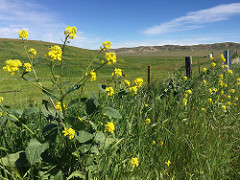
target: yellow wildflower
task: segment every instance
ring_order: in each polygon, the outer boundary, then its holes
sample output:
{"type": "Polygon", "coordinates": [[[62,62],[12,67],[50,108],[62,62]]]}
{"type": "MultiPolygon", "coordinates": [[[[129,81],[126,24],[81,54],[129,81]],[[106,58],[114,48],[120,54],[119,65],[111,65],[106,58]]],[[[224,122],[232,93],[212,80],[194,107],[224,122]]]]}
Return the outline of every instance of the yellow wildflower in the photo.
{"type": "Polygon", "coordinates": [[[208,69],[204,68],[203,67],[202,72],[206,72],[207,70],[208,69]]]}
{"type": "Polygon", "coordinates": [[[163,139],[160,143],[160,144],[162,147],[164,143],[163,139]]]}
{"type": "Polygon", "coordinates": [[[224,85],[222,80],[221,79],[219,80],[219,84],[222,88],[223,86],[224,85]]]}
{"type": "Polygon", "coordinates": [[[37,51],[35,49],[31,48],[27,51],[31,54],[34,55],[38,54],[37,53],[37,51]]]}
{"type": "Polygon", "coordinates": [[[62,131],[64,134],[64,136],[69,136],[69,139],[73,139],[75,135],[75,130],[71,128],[64,128],[64,130],[62,131]]]}
{"type": "Polygon", "coordinates": [[[113,75],[116,75],[118,77],[122,76],[122,70],[117,68],[115,68],[113,75]]]}
{"type": "Polygon", "coordinates": [[[114,89],[111,87],[106,87],[105,91],[106,91],[108,96],[112,96],[114,93],[114,89]]]}
{"type": "Polygon", "coordinates": [[[68,26],[66,29],[66,31],[64,31],[65,36],[69,36],[69,39],[72,39],[76,37],[77,29],[74,25],[73,27],[68,26]]]}
{"type": "Polygon", "coordinates": [[[127,86],[130,86],[130,81],[128,80],[124,80],[125,84],[127,84],[127,86]]]}
{"type": "Polygon", "coordinates": [[[109,50],[111,47],[111,42],[109,41],[104,41],[106,42],[102,43],[103,47],[103,50],[109,50]]]}
{"type": "Polygon", "coordinates": [[[206,80],[202,80],[202,81],[205,85],[207,82],[206,80]]]}
{"type": "Polygon", "coordinates": [[[62,49],[57,45],[53,46],[50,46],[52,47],[48,49],[50,50],[46,55],[46,57],[51,59],[52,62],[54,62],[54,60],[57,60],[61,61],[62,59],[62,49]]]}
{"type": "Polygon", "coordinates": [[[145,107],[148,107],[150,105],[146,104],[145,103],[145,107]]]}
{"type": "Polygon", "coordinates": [[[97,76],[96,77],[96,72],[93,70],[91,70],[90,73],[91,75],[90,80],[91,82],[96,80],[97,76]]]}
{"type": "Polygon", "coordinates": [[[213,60],[215,58],[212,56],[211,55],[210,60],[213,60]]]}
{"type": "Polygon", "coordinates": [[[137,86],[134,86],[129,88],[130,94],[130,95],[134,96],[133,95],[137,94],[137,89],[138,91],[137,86]]]}
{"type": "Polygon", "coordinates": [[[235,93],[235,89],[231,89],[231,93],[235,93]]]}
{"type": "Polygon", "coordinates": [[[224,105],[223,104],[221,108],[224,110],[226,110],[226,106],[224,105]]]}
{"type": "Polygon", "coordinates": [[[186,106],[187,104],[187,99],[185,98],[183,98],[183,105],[186,106]]]}
{"type": "MultiPolygon", "coordinates": [[[[238,101],[238,97],[235,97],[235,101],[238,101]]],[[[1,101],[0,100],[0,102],[1,102],[1,101]]]]}
{"type": "Polygon", "coordinates": [[[168,159],[167,163],[166,161],[165,164],[169,167],[171,163],[168,159]]]}
{"type": "Polygon", "coordinates": [[[192,92],[190,89],[185,91],[185,92],[189,94],[193,93],[192,92]]]}
{"type": "Polygon", "coordinates": [[[147,118],[145,121],[145,122],[148,126],[151,122],[150,118],[147,118]]]}
{"type": "Polygon", "coordinates": [[[156,141],[153,141],[152,144],[155,145],[156,143],[156,141]]]}
{"type": "Polygon", "coordinates": [[[134,169],[136,165],[136,167],[139,165],[138,158],[133,158],[130,160],[130,164],[134,169]]]}
{"type": "Polygon", "coordinates": [[[224,85],[223,83],[224,87],[228,87],[229,86],[225,83],[224,85]]]}
{"type": "Polygon", "coordinates": [[[137,87],[141,87],[143,83],[143,79],[142,78],[138,78],[134,80],[134,82],[137,87]]]}
{"type": "Polygon", "coordinates": [[[212,103],[212,98],[210,98],[208,99],[209,103],[212,103]]]}
{"type": "Polygon", "coordinates": [[[114,124],[112,122],[108,122],[105,126],[105,132],[110,132],[112,134],[115,129],[114,124]]]}
{"type": "Polygon", "coordinates": [[[233,71],[229,69],[226,71],[230,74],[233,74],[233,71]]]}
{"type": "Polygon", "coordinates": [[[23,65],[26,69],[25,70],[26,72],[30,72],[31,70],[31,64],[29,63],[24,63],[24,65],[23,65]]]}
{"type": "Polygon", "coordinates": [[[0,97],[0,103],[5,99],[2,97],[0,97]]]}
{"type": "Polygon", "coordinates": [[[184,76],[184,80],[186,81],[188,79],[187,76],[184,76]]]}
{"type": "Polygon", "coordinates": [[[229,99],[231,99],[231,96],[229,95],[226,97],[229,99]]]}
{"type": "Polygon", "coordinates": [[[226,60],[226,58],[225,60],[223,53],[222,55],[221,53],[220,58],[224,63],[226,60]]]}
{"type": "Polygon", "coordinates": [[[207,110],[205,108],[201,108],[202,112],[203,111],[207,110]]]}
{"type": "Polygon", "coordinates": [[[208,89],[209,93],[212,94],[212,89],[208,89]]]}
{"type": "Polygon", "coordinates": [[[225,93],[224,92],[222,89],[220,93],[221,95],[225,93]]]}
{"type": "MultiPolygon", "coordinates": [[[[55,109],[61,111],[62,111],[62,109],[61,102],[57,102],[56,106],[55,104],[55,109]]],[[[65,105],[63,104],[64,109],[65,107],[65,105]]]]}
{"type": "Polygon", "coordinates": [[[28,39],[28,32],[25,30],[20,30],[19,33],[19,38],[23,38],[28,39]]]}
{"type": "Polygon", "coordinates": [[[220,79],[223,79],[223,74],[219,74],[220,79]]]}
{"type": "Polygon", "coordinates": [[[213,62],[210,64],[214,67],[217,65],[215,64],[217,63],[213,62]]]}
{"type": "Polygon", "coordinates": [[[17,67],[22,66],[22,64],[20,60],[10,60],[12,59],[5,61],[6,65],[6,66],[3,67],[4,70],[9,72],[11,74],[9,75],[13,75],[16,73],[13,71],[16,71],[20,69],[17,67]]]}
{"type": "Polygon", "coordinates": [[[229,101],[226,103],[230,106],[232,103],[229,101]]]}
{"type": "Polygon", "coordinates": [[[116,62],[116,54],[113,52],[108,52],[110,53],[106,53],[105,56],[105,57],[108,62],[107,64],[117,63],[116,62]]]}

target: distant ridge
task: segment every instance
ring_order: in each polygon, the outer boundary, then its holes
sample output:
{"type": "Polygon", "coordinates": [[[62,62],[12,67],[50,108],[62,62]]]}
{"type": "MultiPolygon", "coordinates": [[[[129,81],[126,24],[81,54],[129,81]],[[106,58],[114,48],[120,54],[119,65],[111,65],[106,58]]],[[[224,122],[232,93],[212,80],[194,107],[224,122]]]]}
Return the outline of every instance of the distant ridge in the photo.
{"type": "Polygon", "coordinates": [[[218,50],[228,49],[235,50],[240,50],[240,43],[229,42],[226,42],[222,43],[206,44],[192,45],[186,46],[176,45],[172,45],[154,46],[142,46],[130,48],[125,48],[113,49],[113,51],[119,54],[142,54],[155,53],[162,52],[181,51],[202,51],[207,50],[205,51],[218,50]]]}

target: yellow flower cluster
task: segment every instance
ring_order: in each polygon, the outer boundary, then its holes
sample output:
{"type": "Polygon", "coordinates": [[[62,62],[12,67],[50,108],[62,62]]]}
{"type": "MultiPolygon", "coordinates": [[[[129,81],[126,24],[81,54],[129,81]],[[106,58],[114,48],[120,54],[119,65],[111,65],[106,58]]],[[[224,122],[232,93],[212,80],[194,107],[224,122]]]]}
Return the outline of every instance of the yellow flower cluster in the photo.
{"type": "Polygon", "coordinates": [[[131,163],[129,164],[133,167],[131,168],[135,168],[136,165],[136,167],[139,166],[138,158],[132,158],[129,163],[131,163]]]}
{"type": "Polygon", "coordinates": [[[96,80],[97,76],[96,77],[96,72],[93,70],[92,69],[90,73],[91,75],[90,80],[91,82],[96,80]]]}
{"type": "Polygon", "coordinates": [[[64,136],[69,136],[69,139],[73,139],[75,136],[75,130],[71,128],[64,128],[64,130],[62,131],[64,134],[64,136]]]}
{"type": "Polygon", "coordinates": [[[142,78],[138,78],[134,80],[134,82],[137,87],[141,87],[143,83],[143,79],[142,78]]]}
{"type": "Polygon", "coordinates": [[[106,61],[107,59],[107,64],[117,63],[116,62],[116,54],[113,52],[108,52],[110,53],[106,53],[105,55],[106,61]]]}
{"type": "Polygon", "coordinates": [[[204,68],[203,67],[202,72],[206,72],[207,70],[208,69],[204,68]]]}
{"type": "Polygon", "coordinates": [[[105,50],[109,50],[111,47],[111,42],[109,41],[105,41],[103,44],[102,42],[103,48],[100,48],[101,51],[102,49],[105,50]]]}
{"type": "Polygon", "coordinates": [[[62,49],[57,45],[53,46],[50,46],[52,47],[48,49],[50,50],[48,53],[47,55],[46,53],[46,57],[51,59],[52,62],[54,62],[54,60],[58,60],[61,61],[62,59],[62,49]]]}
{"type": "Polygon", "coordinates": [[[115,68],[114,73],[113,71],[112,75],[116,75],[118,77],[122,76],[122,70],[117,68],[115,68]]]}
{"type": "Polygon", "coordinates": [[[10,60],[12,59],[5,61],[6,65],[6,66],[3,67],[4,70],[10,72],[10,75],[14,75],[15,73],[15,71],[19,70],[19,66],[22,66],[22,64],[20,60],[10,60]]]}
{"type": "Polygon", "coordinates": [[[226,60],[226,58],[225,60],[223,53],[222,55],[221,53],[220,58],[224,63],[226,60]]]}
{"type": "Polygon", "coordinates": [[[110,132],[112,134],[115,129],[114,124],[112,122],[108,122],[105,126],[105,132],[110,132]]]}
{"type": "Polygon", "coordinates": [[[133,95],[137,94],[138,88],[137,90],[137,86],[133,86],[129,88],[130,94],[130,95],[134,96],[133,95]]]}
{"type": "MultiPolygon", "coordinates": [[[[61,102],[57,102],[56,106],[55,107],[56,110],[62,111],[62,109],[61,102]]],[[[63,104],[64,109],[65,108],[65,104],[63,104]]]]}
{"type": "Polygon", "coordinates": [[[34,55],[38,54],[37,53],[37,51],[35,49],[31,48],[27,51],[31,54],[34,55]]]}
{"type": "Polygon", "coordinates": [[[214,67],[217,65],[215,64],[217,63],[213,62],[210,64],[214,67]]]}
{"type": "Polygon", "coordinates": [[[24,63],[24,65],[23,65],[26,69],[25,70],[26,72],[30,72],[32,70],[31,67],[32,67],[30,63],[24,63]]]}
{"type": "Polygon", "coordinates": [[[106,87],[105,91],[106,91],[108,96],[112,96],[114,93],[114,89],[111,87],[106,87]]]}
{"type": "Polygon", "coordinates": [[[25,30],[20,30],[19,33],[19,38],[23,38],[28,39],[28,32],[25,30]]]}
{"type": "Polygon", "coordinates": [[[73,27],[68,26],[66,29],[66,31],[64,31],[64,33],[66,37],[69,36],[69,39],[74,39],[76,37],[77,29],[74,25],[73,27]]]}

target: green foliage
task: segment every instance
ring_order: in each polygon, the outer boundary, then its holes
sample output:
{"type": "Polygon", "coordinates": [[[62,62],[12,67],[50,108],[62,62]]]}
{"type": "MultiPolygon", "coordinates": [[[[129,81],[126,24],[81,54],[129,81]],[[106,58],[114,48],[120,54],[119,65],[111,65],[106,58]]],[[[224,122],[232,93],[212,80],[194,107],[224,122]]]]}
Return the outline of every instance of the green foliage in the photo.
{"type": "MultiPolygon", "coordinates": [[[[127,179],[238,179],[240,172],[239,133],[240,125],[239,121],[240,75],[239,66],[233,66],[233,73],[222,68],[218,59],[214,59],[216,66],[206,65],[207,71],[199,74],[195,73],[192,78],[184,80],[181,69],[175,72],[174,76],[163,82],[140,87],[135,95],[129,94],[130,88],[137,84],[132,81],[130,87],[124,83],[125,76],[117,77],[111,74],[114,68],[103,68],[106,64],[102,64],[98,61],[102,58],[100,50],[93,59],[85,70],[81,70],[81,77],[73,84],[60,76],[65,74],[64,64],[66,59],[71,59],[71,55],[64,55],[61,62],[44,61],[50,67],[51,85],[46,85],[32,72],[27,73],[21,70],[23,79],[38,88],[46,97],[38,107],[32,105],[22,110],[14,107],[4,106],[0,103],[0,177],[4,179],[127,179]],[[104,85],[98,85],[99,91],[91,91],[85,94],[84,89],[91,81],[91,68],[99,74],[107,69],[106,73],[110,74],[110,79],[105,79],[104,85]],[[114,87],[114,93],[109,93],[106,87],[114,87]]],[[[68,37],[66,37],[63,47],[65,52],[75,52],[70,48],[66,46],[68,37]]],[[[41,61],[30,59],[35,70],[41,61]]],[[[129,60],[129,65],[134,64],[133,57],[126,56],[124,60],[129,60]]],[[[150,57],[149,62],[156,63],[156,57],[150,57]]],[[[174,61],[167,64],[178,62],[176,57],[174,61]]],[[[139,61],[144,61],[144,57],[140,57],[139,61]]],[[[206,66],[203,62],[200,66],[206,66]]],[[[124,69],[124,74],[128,74],[124,69]]]]}

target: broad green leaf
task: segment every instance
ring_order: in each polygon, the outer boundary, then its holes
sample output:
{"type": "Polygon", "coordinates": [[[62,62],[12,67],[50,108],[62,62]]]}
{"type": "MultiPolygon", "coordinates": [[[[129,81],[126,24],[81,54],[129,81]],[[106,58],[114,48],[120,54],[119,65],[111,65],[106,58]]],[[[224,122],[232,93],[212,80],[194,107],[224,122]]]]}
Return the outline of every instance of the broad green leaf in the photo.
{"type": "Polygon", "coordinates": [[[94,140],[98,143],[103,144],[105,142],[106,136],[102,131],[98,131],[96,135],[94,140]]]}
{"type": "Polygon", "coordinates": [[[0,163],[4,166],[13,168],[16,167],[25,167],[29,165],[28,161],[27,161],[25,152],[24,151],[21,151],[11,154],[6,155],[5,157],[0,159],[0,163]]]}
{"type": "Polygon", "coordinates": [[[89,151],[91,146],[91,144],[82,144],[79,148],[79,150],[82,152],[80,153],[85,153],[89,151]]]}
{"type": "Polygon", "coordinates": [[[76,170],[78,171],[74,171],[67,179],[68,180],[74,178],[80,178],[85,179],[85,176],[80,172],[82,171],[76,170]]]}
{"type": "Polygon", "coordinates": [[[86,103],[86,110],[88,115],[90,115],[95,112],[98,108],[99,107],[99,103],[96,96],[95,95],[93,91],[91,91],[90,94],[89,98],[86,103]]]}
{"type": "Polygon", "coordinates": [[[105,144],[104,148],[107,149],[115,140],[112,138],[106,138],[105,144]]]}
{"type": "Polygon", "coordinates": [[[40,162],[41,159],[40,158],[41,154],[49,147],[49,143],[47,142],[46,142],[43,144],[42,144],[35,139],[31,139],[29,144],[28,145],[28,146],[25,151],[26,153],[27,160],[29,161],[31,165],[32,165],[37,162],[40,162]]]}
{"type": "Polygon", "coordinates": [[[92,139],[93,138],[93,134],[90,133],[82,130],[81,131],[77,131],[79,132],[77,136],[76,135],[76,139],[81,143],[84,143],[92,139]]]}
{"type": "Polygon", "coordinates": [[[55,175],[54,180],[64,180],[65,178],[64,179],[63,174],[61,170],[55,175]]]}
{"type": "Polygon", "coordinates": [[[118,110],[115,109],[111,107],[104,107],[102,110],[102,112],[106,114],[107,116],[112,118],[121,119],[122,117],[118,110]]]}

